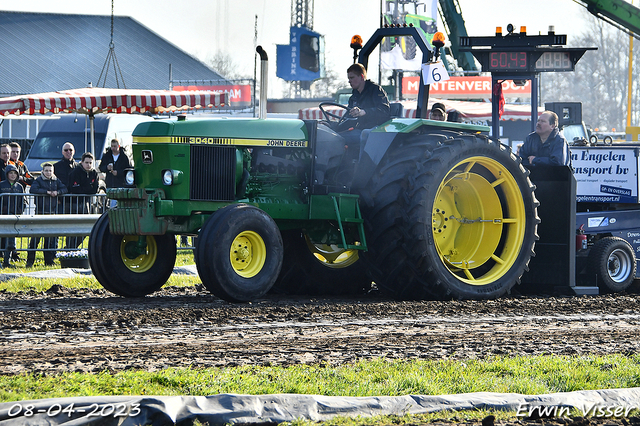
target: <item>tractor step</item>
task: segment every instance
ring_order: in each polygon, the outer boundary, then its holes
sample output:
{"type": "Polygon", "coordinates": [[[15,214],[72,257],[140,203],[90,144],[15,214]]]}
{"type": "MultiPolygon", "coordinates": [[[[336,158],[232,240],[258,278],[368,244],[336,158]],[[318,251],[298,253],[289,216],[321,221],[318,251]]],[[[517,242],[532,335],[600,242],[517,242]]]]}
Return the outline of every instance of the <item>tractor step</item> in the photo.
{"type": "Polygon", "coordinates": [[[333,202],[335,212],[338,223],[342,241],[342,248],[348,249],[367,250],[367,248],[363,225],[364,221],[360,211],[358,202],[359,196],[351,194],[334,193],[329,195],[333,202]],[[345,224],[355,224],[359,238],[359,244],[347,244],[344,228],[345,224]],[[346,212],[351,213],[350,217],[342,216],[346,212]],[[354,215],[357,217],[352,217],[354,215]]]}

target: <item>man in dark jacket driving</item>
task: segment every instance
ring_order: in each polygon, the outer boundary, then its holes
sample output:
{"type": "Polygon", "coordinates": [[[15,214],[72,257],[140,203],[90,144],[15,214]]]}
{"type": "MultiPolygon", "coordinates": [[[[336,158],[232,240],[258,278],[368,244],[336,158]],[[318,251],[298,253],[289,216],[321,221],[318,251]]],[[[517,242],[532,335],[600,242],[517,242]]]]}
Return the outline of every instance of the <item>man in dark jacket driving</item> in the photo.
{"type": "Polygon", "coordinates": [[[356,146],[360,144],[360,137],[363,130],[375,127],[389,120],[390,118],[390,108],[388,99],[386,94],[382,87],[366,78],[366,70],[362,64],[357,63],[350,66],[347,70],[349,83],[353,90],[348,104],[349,110],[348,114],[352,117],[357,119],[356,123],[349,130],[340,133],[347,141],[347,142],[356,146]]]}

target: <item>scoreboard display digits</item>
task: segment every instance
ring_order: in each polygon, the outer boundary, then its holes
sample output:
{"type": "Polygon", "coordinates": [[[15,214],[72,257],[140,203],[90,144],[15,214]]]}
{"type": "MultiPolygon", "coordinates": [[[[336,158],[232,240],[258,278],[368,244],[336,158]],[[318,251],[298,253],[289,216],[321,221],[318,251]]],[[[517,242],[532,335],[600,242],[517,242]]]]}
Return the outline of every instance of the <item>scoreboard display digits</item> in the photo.
{"type": "Polygon", "coordinates": [[[544,70],[547,71],[557,71],[572,70],[573,68],[569,52],[544,52],[541,56],[536,62],[535,66],[535,70],[538,71],[544,70]]]}
{"type": "Polygon", "coordinates": [[[489,71],[515,70],[528,71],[528,61],[527,52],[519,51],[508,51],[498,52],[494,51],[489,54],[489,71]]]}

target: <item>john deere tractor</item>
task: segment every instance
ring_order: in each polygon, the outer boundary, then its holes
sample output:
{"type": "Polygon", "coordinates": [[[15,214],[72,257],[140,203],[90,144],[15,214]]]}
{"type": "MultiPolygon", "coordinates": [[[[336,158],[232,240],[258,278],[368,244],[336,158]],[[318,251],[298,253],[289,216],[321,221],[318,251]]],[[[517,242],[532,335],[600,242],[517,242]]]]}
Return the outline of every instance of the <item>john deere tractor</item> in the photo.
{"type": "MultiPolygon", "coordinates": [[[[509,148],[486,136],[487,127],[417,119],[394,118],[372,130],[360,147],[348,146],[336,130],[349,114],[339,115],[322,105],[327,121],[264,118],[230,119],[225,118],[161,120],[139,124],[133,133],[135,169],[127,171],[128,188],[110,189],[107,195],[118,203],[96,222],[89,240],[89,260],[96,278],[106,289],[126,297],[140,297],[158,290],[171,275],[176,256],[176,237],[195,236],[195,260],[200,278],[208,290],[222,299],[235,302],[252,301],[270,292],[292,294],[350,294],[366,292],[374,281],[382,292],[398,299],[495,298],[507,293],[519,281],[533,252],[537,226],[537,203],[527,173],[509,148]]],[[[379,29],[360,52],[359,59],[366,67],[369,54],[384,36],[412,35],[423,52],[423,62],[431,61],[433,49],[414,27],[379,29]]],[[[418,118],[426,115],[428,91],[421,91],[418,101],[418,118]]]]}
{"type": "MultiPolygon", "coordinates": [[[[433,17],[425,16],[431,14],[426,9],[426,3],[416,0],[385,0],[385,12],[383,15],[384,22],[386,26],[411,25],[419,29],[427,41],[431,42],[436,31],[436,21],[433,17]],[[422,14],[419,13],[422,9],[422,14]]],[[[408,60],[412,60],[416,57],[417,47],[415,40],[411,37],[399,36],[401,37],[388,37],[384,38],[381,44],[382,51],[389,51],[399,44],[404,59],[408,60]]]]}

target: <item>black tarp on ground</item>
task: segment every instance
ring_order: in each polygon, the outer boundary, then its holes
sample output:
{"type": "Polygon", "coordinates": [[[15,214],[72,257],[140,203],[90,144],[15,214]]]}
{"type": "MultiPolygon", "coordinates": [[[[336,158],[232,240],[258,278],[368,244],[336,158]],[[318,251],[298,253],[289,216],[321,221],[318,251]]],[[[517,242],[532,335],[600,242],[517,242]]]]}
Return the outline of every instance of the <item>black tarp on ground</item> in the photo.
{"type": "Polygon", "coordinates": [[[419,414],[448,410],[494,409],[528,413],[529,407],[544,407],[550,416],[567,415],[568,411],[558,413],[559,409],[572,407],[586,415],[597,417],[610,417],[617,410],[624,416],[634,409],[640,409],[640,388],[624,389],[581,391],[539,395],[506,394],[489,392],[436,396],[411,395],[395,397],[346,397],[290,394],[260,395],[243,395],[225,394],[210,396],[128,396],[63,398],[1,403],[0,408],[0,425],[99,425],[103,426],[120,425],[169,425],[179,423],[191,424],[196,419],[211,426],[232,423],[278,423],[300,419],[316,421],[325,421],[337,416],[361,416],[419,414]]]}

